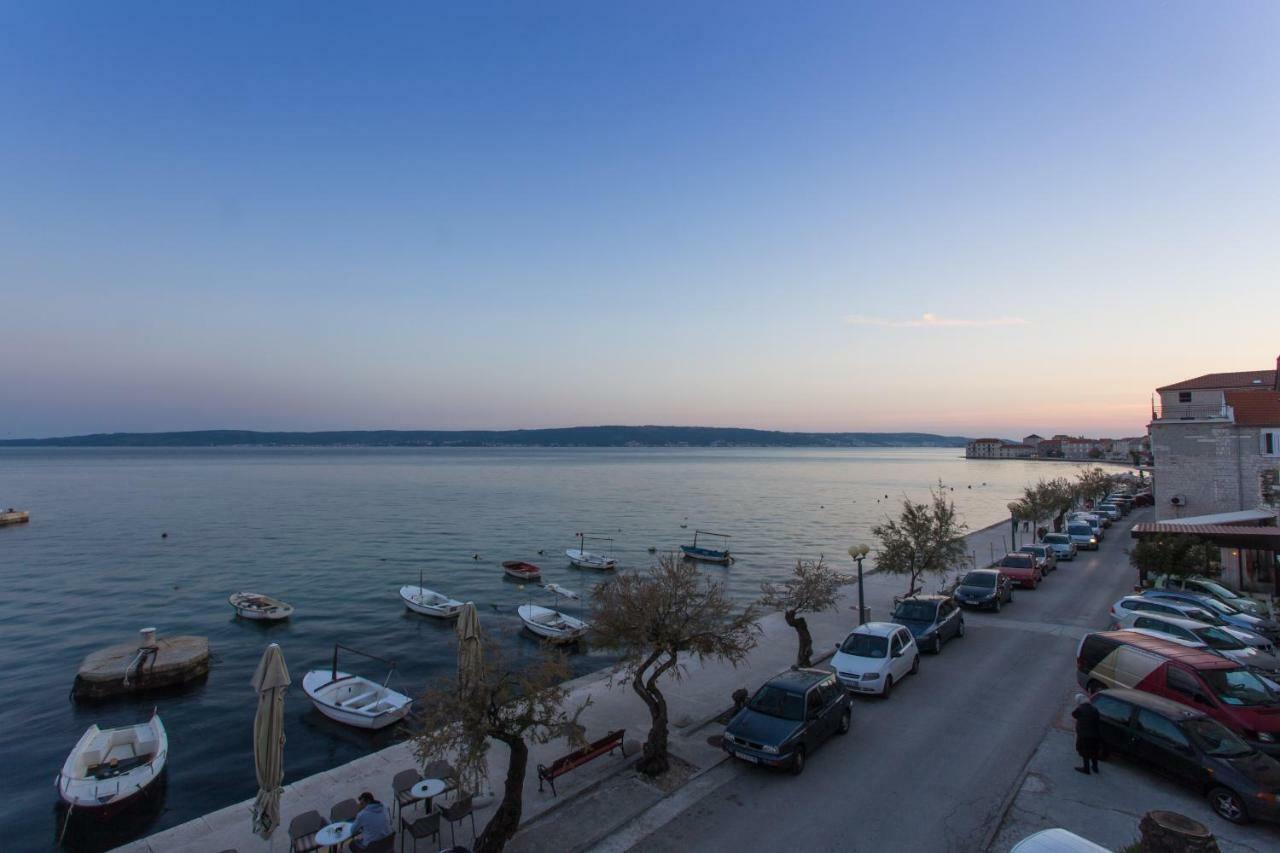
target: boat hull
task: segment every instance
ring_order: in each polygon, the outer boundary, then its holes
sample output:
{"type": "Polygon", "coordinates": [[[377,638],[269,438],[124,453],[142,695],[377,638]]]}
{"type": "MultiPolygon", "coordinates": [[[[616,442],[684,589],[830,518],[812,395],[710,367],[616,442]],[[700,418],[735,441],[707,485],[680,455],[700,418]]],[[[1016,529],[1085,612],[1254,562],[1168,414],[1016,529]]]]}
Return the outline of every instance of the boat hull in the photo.
{"type": "Polygon", "coordinates": [[[520,580],[535,581],[541,579],[541,570],[536,566],[529,563],[518,561],[509,561],[502,564],[503,570],[507,576],[520,580]]]}
{"type": "Polygon", "coordinates": [[[412,612],[440,619],[452,619],[458,616],[462,607],[462,602],[448,598],[425,588],[413,586],[401,587],[400,596],[406,607],[412,612]]]}
{"type": "Polygon", "coordinates": [[[616,569],[617,559],[609,558],[596,554],[576,549],[569,549],[564,553],[572,566],[603,571],[616,569]]]}
{"type": "Polygon", "coordinates": [[[516,610],[522,622],[529,631],[542,639],[559,644],[566,644],[576,642],[586,634],[588,627],[587,623],[563,613],[536,605],[522,605],[516,610]]]}
{"type": "Polygon", "coordinates": [[[404,718],[410,710],[411,702],[408,697],[363,678],[339,671],[335,681],[331,670],[313,670],[306,673],[303,680],[304,691],[316,709],[329,719],[357,728],[377,730],[390,726],[404,718]]]}
{"type": "Polygon", "coordinates": [[[143,798],[162,776],[167,762],[168,740],[166,731],[159,717],[155,715],[146,723],[135,726],[104,730],[95,725],[88,729],[73,749],[56,780],[60,798],[81,813],[89,812],[103,816],[107,816],[143,798]],[[112,758],[126,764],[133,761],[143,761],[113,776],[104,770],[102,778],[98,778],[90,771],[105,764],[112,758]]]}
{"type": "Polygon", "coordinates": [[[282,621],[290,618],[294,610],[293,606],[270,597],[252,593],[238,593],[229,597],[228,601],[234,609],[237,616],[241,618],[258,621],[282,621]]]}
{"type": "Polygon", "coordinates": [[[728,564],[732,558],[728,551],[714,549],[698,548],[691,546],[680,546],[685,558],[707,562],[722,564],[728,564]]]}
{"type": "Polygon", "coordinates": [[[0,513],[0,526],[25,523],[29,522],[29,511],[13,511],[11,512],[4,512],[0,513]]]}

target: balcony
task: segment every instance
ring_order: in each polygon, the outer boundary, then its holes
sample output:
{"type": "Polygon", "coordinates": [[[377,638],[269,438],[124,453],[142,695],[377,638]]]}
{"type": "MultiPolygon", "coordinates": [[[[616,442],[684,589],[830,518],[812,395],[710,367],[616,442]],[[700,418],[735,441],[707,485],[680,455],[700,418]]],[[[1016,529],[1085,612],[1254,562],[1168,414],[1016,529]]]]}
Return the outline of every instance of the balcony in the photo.
{"type": "Polygon", "coordinates": [[[1231,421],[1235,418],[1232,408],[1224,404],[1216,403],[1200,404],[1174,404],[1162,406],[1158,406],[1153,409],[1153,421],[1187,421],[1220,420],[1231,421]]]}

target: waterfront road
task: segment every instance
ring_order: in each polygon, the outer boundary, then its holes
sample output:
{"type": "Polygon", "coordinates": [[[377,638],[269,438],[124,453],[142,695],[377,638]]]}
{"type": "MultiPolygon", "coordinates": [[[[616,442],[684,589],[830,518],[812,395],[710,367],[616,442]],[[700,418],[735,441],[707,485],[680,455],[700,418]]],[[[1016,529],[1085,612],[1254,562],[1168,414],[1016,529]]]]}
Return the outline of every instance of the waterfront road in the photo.
{"type": "Polygon", "coordinates": [[[1150,511],[1142,509],[1110,529],[1101,549],[1064,564],[1037,590],[1016,590],[1014,603],[1000,614],[966,613],[967,636],[947,644],[941,656],[923,655],[920,675],[904,680],[888,701],[860,697],[855,703],[853,731],[843,738],[834,738],[811,756],[803,775],[798,777],[731,762],[718,768],[670,821],[605,845],[614,849],[680,853],[688,851],[977,851],[983,848],[1022,769],[1076,688],[1074,655],[1079,636],[1108,625],[1108,606],[1133,586],[1134,574],[1127,564],[1128,527],[1150,511]]]}

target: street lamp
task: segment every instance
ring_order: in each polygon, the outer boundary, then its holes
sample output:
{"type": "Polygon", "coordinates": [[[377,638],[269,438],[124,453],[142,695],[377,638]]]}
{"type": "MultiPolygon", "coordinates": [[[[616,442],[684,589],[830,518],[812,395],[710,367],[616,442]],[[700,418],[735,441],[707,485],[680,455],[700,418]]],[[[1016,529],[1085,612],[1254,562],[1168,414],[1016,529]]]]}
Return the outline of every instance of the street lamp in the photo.
{"type": "Polygon", "coordinates": [[[1018,546],[1016,542],[1017,526],[1017,517],[1020,507],[1017,502],[1011,502],[1007,505],[1011,515],[1011,528],[1010,551],[1016,551],[1018,546]]]}
{"type": "Polygon", "coordinates": [[[863,561],[871,549],[865,542],[849,547],[848,552],[857,566],[859,612],[859,626],[866,623],[866,610],[864,600],[863,569],[863,561]]]}

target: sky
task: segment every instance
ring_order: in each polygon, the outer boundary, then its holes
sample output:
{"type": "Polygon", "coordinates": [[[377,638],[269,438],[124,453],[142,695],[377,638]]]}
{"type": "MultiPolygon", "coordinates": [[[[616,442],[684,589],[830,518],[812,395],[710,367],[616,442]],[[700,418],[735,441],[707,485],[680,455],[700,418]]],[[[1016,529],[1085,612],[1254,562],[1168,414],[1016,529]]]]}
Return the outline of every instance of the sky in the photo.
{"type": "Polygon", "coordinates": [[[1276,328],[1280,238],[1280,4],[1272,2],[751,3],[541,3],[3,2],[0,20],[0,437],[225,428],[282,430],[507,428],[607,424],[681,424],[826,431],[905,430],[965,435],[1143,434],[1154,387],[1209,372],[1272,368],[1280,349],[1276,328]]]}

